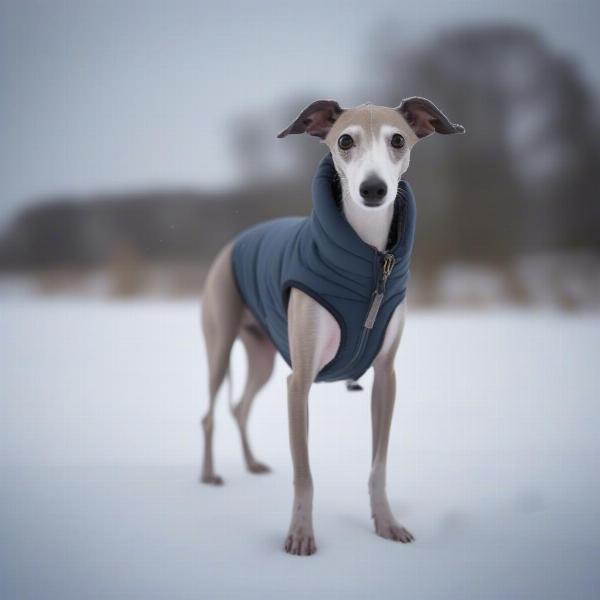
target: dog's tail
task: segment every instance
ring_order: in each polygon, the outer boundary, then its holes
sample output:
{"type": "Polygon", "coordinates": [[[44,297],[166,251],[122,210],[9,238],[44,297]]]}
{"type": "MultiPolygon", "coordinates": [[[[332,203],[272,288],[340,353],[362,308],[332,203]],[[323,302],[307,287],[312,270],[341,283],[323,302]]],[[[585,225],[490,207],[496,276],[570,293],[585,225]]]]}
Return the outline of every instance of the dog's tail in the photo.
{"type": "Polygon", "coordinates": [[[348,391],[362,391],[363,389],[362,385],[356,380],[352,379],[348,379],[347,381],[346,379],[346,387],[348,391]]]}

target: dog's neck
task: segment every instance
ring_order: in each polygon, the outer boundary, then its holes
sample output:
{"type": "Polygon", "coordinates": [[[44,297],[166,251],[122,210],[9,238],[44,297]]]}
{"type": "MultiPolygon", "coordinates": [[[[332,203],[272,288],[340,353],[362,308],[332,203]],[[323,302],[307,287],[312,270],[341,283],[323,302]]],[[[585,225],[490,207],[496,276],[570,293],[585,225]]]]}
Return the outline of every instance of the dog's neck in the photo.
{"type": "Polygon", "coordinates": [[[386,206],[377,208],[368,207],[359,205],[351,199],[343,181],[340,184],[341,201],[342,209],[347,220],[362,241],[376,248],[381,252],[385,250],[389,239],[391,225],[394,215],[394,203],[390,202],[386,206]]]}

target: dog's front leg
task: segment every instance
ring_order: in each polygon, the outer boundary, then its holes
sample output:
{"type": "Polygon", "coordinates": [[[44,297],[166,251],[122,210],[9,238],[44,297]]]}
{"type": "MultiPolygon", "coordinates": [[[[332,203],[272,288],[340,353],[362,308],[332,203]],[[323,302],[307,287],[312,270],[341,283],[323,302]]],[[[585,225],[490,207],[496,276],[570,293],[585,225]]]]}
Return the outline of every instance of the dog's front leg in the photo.
{"type": "Polygon", "coordinates": [[[293,373],[288,378],[288,403],[290,444],[294,471],[294,496],[291,521],[285,544],[285,550],[289,553],[299,555],[310,555],[316,551],[312,518],[313,490],[313,484],[309,461],[307,437],[308,433],[308,395],[310,383],[293,373]]]}
{"type": "Polygon", "coordinates": [[[313,299],[297,289],[292,289],[288,310],[289,336],[292,372],[288,378],[288,405],[290,445],[293,463],[294,477],[294,497],[291,521],[285,544],[286,552],[297,555],[310,555],[316,552],[312,518],[313,484],[309,461],[308,446],[308,399],[311,386],[322,367],[333,358],[337,352],[340,338],[339,327],[333,317],[313,299]]]}
{"type": "Polygon", "coordinates": [[[413,541],[413,535],[395,520],[389,504],[386,488],[386,469],[388,445],[396,391],[396,380],[394,366],[395,355],[399,344],[404,322],[405,310],[403,302],[396,310],[390,321],[381,351],[374,363],[374,377],[371,402],[373,443],[372,454],[372,466],[369,482],[369,489],[372,517],[374,521],[376,533],[385,538],[406,543],[413,541]]]}

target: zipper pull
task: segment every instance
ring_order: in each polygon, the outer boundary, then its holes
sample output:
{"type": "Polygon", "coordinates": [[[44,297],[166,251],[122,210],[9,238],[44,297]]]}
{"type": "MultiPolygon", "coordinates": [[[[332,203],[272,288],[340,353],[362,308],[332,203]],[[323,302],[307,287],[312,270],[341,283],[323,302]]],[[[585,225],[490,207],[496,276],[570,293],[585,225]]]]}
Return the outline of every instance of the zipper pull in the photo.
{"type": "Polygon", "coordinates": [[[383,283],[385,284],[390,275],[393,268],[395,264],[395,256],[392,254],[385,254],[384,256],[382,269],[383,275],[383,283]]]}
{"type": "Polygon", "coordinates": [[[364,325],[365,328],[372,329],[383,299],[386,283],[391,273],[395,263],[395,258],[393,254],[385,253],[383,257],[380,274],[379,273],[376,290],[373,293],[371,303],[364,325]]]}

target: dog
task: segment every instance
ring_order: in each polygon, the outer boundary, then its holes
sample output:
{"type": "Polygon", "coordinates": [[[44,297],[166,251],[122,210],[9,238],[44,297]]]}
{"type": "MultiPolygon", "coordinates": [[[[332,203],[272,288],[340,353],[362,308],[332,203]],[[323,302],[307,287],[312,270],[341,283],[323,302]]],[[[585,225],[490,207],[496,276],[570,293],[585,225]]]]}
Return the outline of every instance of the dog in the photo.
{"type": "Polygon", "coordinates": [[[402,178],[409,166],[411,150],[418,141],[433,134],[465,133],[462,126],[451,122],[442,111],[426,98],[410,97],[394,108],[366,104],[344,110],[335,100],[319,100],[306,107],[278,137],[304,133],[319,138],[330,150],[319,166],[313,184],[313,212],[310,218],[277,219],[248,229],[222,249],[208,272],[203,296],[202,325],[207,351],[209,379],[209,407],[201,422],[204,434],[204,451],[201,482],[220,486],[224,480],[215,473],[212,448],[215,403],[218,391],[228,373],[231,347],[239,337],[248,355],[248,376],[240,401],[231,408],[239,429],[246,468],[253,473],[269,473],[269,467],[256,459],[249,443],[246,424],[255,394],[269,381],[277,351],[292,366],[287,382],[289,433],[294,475],[294,496],[291,521],[284,543],[285,552],[295,555],[310,555],[316,552],[312,518],[313,486],[308,453],[308,397],[312,382],[346,380],[350,389],[367,368],[374,367],[371,407],[372,413],[372,465],[368,485],[375,532],[384,538],[409,544],[415,537],[393,517],[386,493],[386,461],[396,384],[394,359],[401,338],[406,312],[405,295],[414,230],[414,202],[410,188],[402,178]]]}

